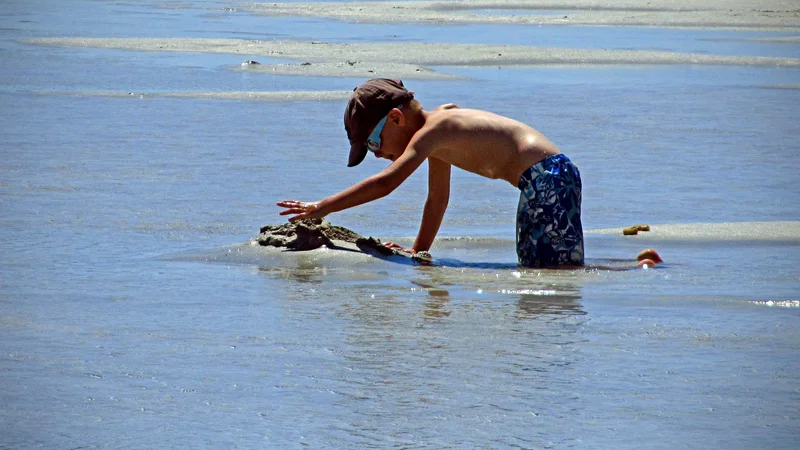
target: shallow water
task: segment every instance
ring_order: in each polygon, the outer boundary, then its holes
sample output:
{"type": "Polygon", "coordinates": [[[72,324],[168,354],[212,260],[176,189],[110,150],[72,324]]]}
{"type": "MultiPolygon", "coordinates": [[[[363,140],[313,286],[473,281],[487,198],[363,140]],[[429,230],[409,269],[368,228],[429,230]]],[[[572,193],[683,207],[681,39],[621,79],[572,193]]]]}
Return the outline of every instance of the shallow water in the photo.
{"type": "MultiPolygon", "coordinates": [[[[179,92],[351,90],[361,79],[275,76],[235,70],[246,57],[45,47],[22,44],[23,38],[53,36],[251,37],[255,39],[386,40],[532,44],[518,33],[525,27],[361,25],[315,19],[269,18],[205,9],[152,7],[138,2],[8,2],[0,21],[0,100],[6,119],[0,123],[0,220],[5,237],[0,246],[0,446],[14,448],[130,447],[358,447],[797,448],[800,309],[755,302],[799,300],[799,240],[709,239],[674,240],[587,233],[587,256],[593,264],[621,264],[646,247],[657,247],[667,263],[655,270],[554,272],[516,269],[513,247],[515,188],[455,170],[452,199],[434,253],[440,266],[424,267],[366,257],[339,258],[324,250],[301,254],[272,253],[245,244],[263,224],[280,222],[274,202],[283,198],[320,199],[385,167],[373,158],[353,170],[345,167],[346,140],[341,125],[342,102],[284,102],[41,94],[53,92],[179,92]]],[[[774,67],[675,67],[436,68],[471,78],[460,81],[408,81],[426,107],[448,102],[488,109],[531,123],[556,142],[580,167],[584,182],[584,226],[587,230],[642,224],[799,221],[798,90],[768,87],[800,83],[800,70],[774,67]]],[[[799,45],[734,40],[787,34],[643,29],[536,27],[524,31],[542,39],[534,45],[650,48],[729,54],[797,57],[799,45]]],[[[386,199],[329,218],[362,234],[411,243],[425,197],[425,175],[418,173],[386,199]]]]}

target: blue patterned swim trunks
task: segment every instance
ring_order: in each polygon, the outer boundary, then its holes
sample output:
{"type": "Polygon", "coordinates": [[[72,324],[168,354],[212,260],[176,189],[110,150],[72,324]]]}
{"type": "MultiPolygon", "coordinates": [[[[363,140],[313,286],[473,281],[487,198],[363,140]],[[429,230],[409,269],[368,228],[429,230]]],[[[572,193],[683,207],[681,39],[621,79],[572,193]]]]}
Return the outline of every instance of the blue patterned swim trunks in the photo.
{"type": "Polygon", "coordinates": [[[564,154],[557,154],[549,157],[531,167],[522,174],[518,186],[521,192],[518,206],[516,242],[519,265],[526,267],[545,267],[555,265],[584,265],[584,250],[581,209],[582,184],[578,168],[564,154]]]}

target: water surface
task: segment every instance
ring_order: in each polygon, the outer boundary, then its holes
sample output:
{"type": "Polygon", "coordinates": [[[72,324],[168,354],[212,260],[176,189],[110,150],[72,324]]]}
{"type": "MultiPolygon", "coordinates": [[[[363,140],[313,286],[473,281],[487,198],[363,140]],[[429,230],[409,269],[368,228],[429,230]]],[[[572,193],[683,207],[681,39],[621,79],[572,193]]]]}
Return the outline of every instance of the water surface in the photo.
{"type": "MultiPolygon", "coordinates": [[[[366,258],[338,259],[325,252],[274,255],[244,244],[265,224],[281,222],[273,202],[286,198],[317,200],[386,167],[374,158],[353,169],[346,168],[346,139],[341,123],[342,102],[285,102],[57,95],[53,92],[181,92],[351,90],[361,79],[274,76],[231,69],[247,57],[40,47],[21,43],[27,37],[64,36],[246,37],[255,39],[410,40],[654,48],[727,54],[797,56],[797,44],[708,40],[779,35],[770,33],[634,29],[592,28],[532,28],[488,26],[388,26],[346,24],[318,19],[266,18],[206,9],[166,9],[147,4],[11,2],[0,20],[0,104],[7,120],[0,122],[0,223],[5,236],[0,247],[0,446],[14,448],[126,447],[361,448],[455,447],[590,448],[797,448],[798,439],[799,308],[769,307],[763,301],[799,300],[798,240],[715,239],[663,240],[587,233],[587,256],[595,264],[621,263],[648,245],[658,248],[667,263],[656,270],[555,272],[516,269],[513,238],[517,190],[506,184],[454,170],[451,202],[434,253],[441,265],[424,267],[366,258]]],[[[798,220],[798,90],[767,86],[799,84],[799,70],[774,67],[445,68],[471,78],[460,81],[408,81],[426,107],[448,102],[495,111],[531,123],[558,144],[581,167],[584,183],[584,227],[589,230],[627,225],[798,220]]],[[[329,217],[363,234],[411,243],[426,195],[424,169],[386,199],[329,217]]]]}

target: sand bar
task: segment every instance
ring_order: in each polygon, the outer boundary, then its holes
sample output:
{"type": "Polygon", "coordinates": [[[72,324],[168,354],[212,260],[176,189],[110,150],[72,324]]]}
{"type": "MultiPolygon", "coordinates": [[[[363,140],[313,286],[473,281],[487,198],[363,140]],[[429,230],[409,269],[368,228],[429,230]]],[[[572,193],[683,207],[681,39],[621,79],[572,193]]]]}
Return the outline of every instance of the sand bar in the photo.
{"type": "Polygon", "coordinates": [[[214,92],[127,92],[105,91],[81,91],[61,92],[57,91],[51,92],[41,91],[36,94],[45,95],[61,95],[87,97],[149,98],[188,98],[261,101],[270,102],[319,101],[337,101],[349,99],[351,91],[236,91],[214,92]]]}
{"type": "Polygon", "coordinates": [[[800,84],[779,84],[775,85],[765,85],[761,87],[772,89],[778,89],[795,90],[799,90],[800,88],[800,84]]]}
{"type": "Polygon", "coordinates": [[[256,59],[260,56],[298,61],[298,64],[264,64],[240,66],[239,70],[269,71],[273,73],[297,75],[361,77],[388,76],[411,78],[453,78],[453,76],[429,70],[428,66],[519,66],[552,65],[592,66],[601,65],[650,65],[673,64],[700,65],[730,65],[783,67],[800,67],[800,59],[750,56],[730,56],[630,50],[578,49],[501,45],[430,43],[366,43],[350,44],[315,42],[244,40],[234,39],[167,38],[33,38],[24,41],[31,44],[76,47],[104,48],[143,51],[224,53],[236,55],[242,58],[256,59]]]}
{"type": "Polygon", "coordinates": [[[773,43],[796,44],[800,44],[800,36],[786,36],[784,37],[758,38],[751,39],[752,41],[761,42],[773,43]]]}
{"type": "Polygon", "coordinates": [[[250,71],[284,75],[317,76],[328,76],[358,78],[387,77],[406,79],[445,80],[464,79],[462,77],[429,69],[418,65],[402,63],[361,61],[346,60],[342,62],[338,61],[290,64],[266,64],[247,66],[246,70],[250,71]]]}
{"type": "Polygon", "coordinates": [[[690,0],[654,0],[645,2],[640,0],[483,0],[473,1],[450,1],[353,2],[275,3],[254,3],[244,5],[241,9],[264,15],[277,16],[302,16],[325,17],[354,22],[387,23],[422,23],[459,24],[474,23],[538,25],[639,26],[787,30],[800,29],[800,4],[793,0],[705,0],[701,2],[690,0]]]}
{"type": "MultiPolygon", "coordinates": [[[[694,240],[729,241],[780,241],[800,243],[800,221],[781,221],[777,222],[736,222],[714,223],[678,224],[650,225],[651,232],[640,232],[634,236],[624,236],[625,239],[686,241],[694,240]]],[[[623,227],[602,229],[586,230],[585,234],[617,234],[621,237],[623,227]]]]}

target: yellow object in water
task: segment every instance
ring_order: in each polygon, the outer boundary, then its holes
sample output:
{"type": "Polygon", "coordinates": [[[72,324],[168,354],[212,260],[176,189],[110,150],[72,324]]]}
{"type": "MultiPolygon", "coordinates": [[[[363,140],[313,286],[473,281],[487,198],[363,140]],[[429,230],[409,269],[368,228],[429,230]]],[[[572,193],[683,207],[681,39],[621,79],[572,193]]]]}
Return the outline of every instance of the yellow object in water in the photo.
{"type": "Polygon", "coordinates": [[[637,235],[639,231],[650,231],[650,227],[649,225],[639,224],[641,225],[636,225],[626,228],[623,229],[623,235],[637,235]]]}

